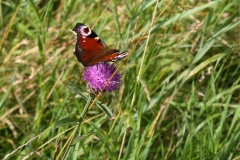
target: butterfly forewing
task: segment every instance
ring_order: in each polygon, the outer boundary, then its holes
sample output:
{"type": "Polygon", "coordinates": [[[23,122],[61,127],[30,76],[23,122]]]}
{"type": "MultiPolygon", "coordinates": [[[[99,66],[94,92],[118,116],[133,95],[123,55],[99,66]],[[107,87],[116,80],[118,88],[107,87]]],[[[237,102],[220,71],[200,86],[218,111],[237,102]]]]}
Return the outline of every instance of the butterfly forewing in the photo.
{"type": "MultiPolygon", "coordinates": [[[[78,59],[78,61],[82,63],[85,67],[89,66],[94,65],[100,62],[105,62],[110,61],[114,59],[118,59],[120,53],[118,50],[114,49],[108,49],[108,48],[104,42],[99,38],[97,34],[88,27],[86,25],[79,23],[77,23],[77,24],[73,30],[74,31],[77,33],[77,41],[74,54],[75,54],[78,59]]],[[[123,53],[122,56],[123,58],[123,53]]]]}

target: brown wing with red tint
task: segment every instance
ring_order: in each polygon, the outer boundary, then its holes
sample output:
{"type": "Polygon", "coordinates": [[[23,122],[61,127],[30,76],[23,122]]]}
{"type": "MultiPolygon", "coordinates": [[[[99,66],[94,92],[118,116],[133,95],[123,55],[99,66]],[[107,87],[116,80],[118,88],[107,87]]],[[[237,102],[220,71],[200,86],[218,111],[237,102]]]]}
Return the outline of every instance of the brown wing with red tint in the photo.
{"type": "Polygon", "coordinates": [[[78,61],[82,63],[85,67],[89,66],[94,65],[100,62],[105,62],[110,61],[114,59],[118,59],[120,53],[118,50],[112,49],[108,49],[108,48],[104,42],[99,38],[97,34],[84,24],[78,23],[73,30],[74,31],[77,33],[77,42],[75,47],[75,51],[74,53],[78,59],[78,61]]]}

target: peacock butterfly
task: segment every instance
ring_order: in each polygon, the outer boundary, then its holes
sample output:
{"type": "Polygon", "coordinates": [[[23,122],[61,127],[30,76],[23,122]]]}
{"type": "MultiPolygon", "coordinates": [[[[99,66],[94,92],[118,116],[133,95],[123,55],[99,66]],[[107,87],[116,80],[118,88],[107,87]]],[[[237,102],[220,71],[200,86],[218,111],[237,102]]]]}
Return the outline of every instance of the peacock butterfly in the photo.
{"type": "Polygon", "coordinates": [[[120,60],[127,56],[128,52],[120,52],[119,50],[113,49],[109,49],[105,43],[98,36],[95,32],[85,25],[81,23],[77,23],[73,30],[77,33],[77,40],[74,53],[76,56],[79,62],[81,62],[85,67],[94,65],[100,62],[105,62],[115,60],[120,60]]]}

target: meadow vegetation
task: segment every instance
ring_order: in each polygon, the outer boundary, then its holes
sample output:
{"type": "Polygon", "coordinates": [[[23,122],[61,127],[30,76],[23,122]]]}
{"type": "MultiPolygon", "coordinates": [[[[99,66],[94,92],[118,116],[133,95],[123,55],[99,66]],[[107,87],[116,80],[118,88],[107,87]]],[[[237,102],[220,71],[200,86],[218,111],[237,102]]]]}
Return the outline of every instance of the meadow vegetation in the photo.
{"type": "Polygon", "coordinates": [[[235,0],[217,0],[213,1],[183,0],[178,1],[136,0],[124,1],[110,0],[106,1],[100,0],[62,0],[58,1],[50,0],[1,0],[0,5],[0,36],[0,84],[1,88],[0,97],[0,159],[105,159],[168,159],[172,160],[213,159],[213,160],[240,159],[240,29],[239,2],[235,0]],[[122,83],[119,89],[110,93],[103,92],[98,94],[93,94],[82,79],[84,68],[77,60],[73,54],[77,37],[72,31],[73,27],[80,22],[91,27],[110,48],[115,48],[129,52],[129,56],[125,59],[116,63],[122,76],[122,83]]]}

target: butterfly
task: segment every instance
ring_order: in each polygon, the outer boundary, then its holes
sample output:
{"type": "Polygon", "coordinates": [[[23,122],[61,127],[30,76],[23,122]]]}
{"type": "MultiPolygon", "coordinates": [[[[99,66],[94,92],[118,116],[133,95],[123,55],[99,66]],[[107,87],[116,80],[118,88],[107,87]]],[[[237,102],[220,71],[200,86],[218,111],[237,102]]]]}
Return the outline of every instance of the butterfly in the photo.
{"type": "Polygon", "coordinates": [[[102,39],[100,39],[96,33],[87,26],[81,23],[77,23],[73,30],[73,31],[77,33],[77,41],[75,46],[75,50],[74,54],[75,54],[79,62],[81,62],[85,67],[94,65],[101,62],[106,62],[116,60],[120,60],[127,56],[128,52],[120,52],[119,50],[115,49],[109,49],[102,39]]]}

